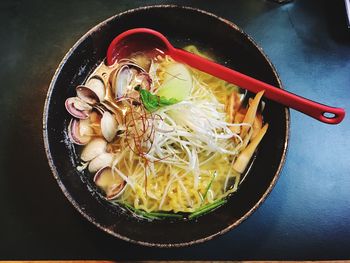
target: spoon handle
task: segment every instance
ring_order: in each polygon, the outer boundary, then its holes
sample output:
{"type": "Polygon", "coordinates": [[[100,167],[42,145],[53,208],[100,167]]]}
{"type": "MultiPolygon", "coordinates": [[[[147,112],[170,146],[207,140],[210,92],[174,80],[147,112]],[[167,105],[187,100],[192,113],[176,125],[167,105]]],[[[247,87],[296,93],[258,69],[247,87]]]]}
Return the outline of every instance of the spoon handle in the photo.
{"type": "Polygon", "coordinates": [[[208,60],[201,57],[180,49],[174,48],[170,50],[170,55],[177,61],[182,62],[192,67],[200,70],[219,78],[255,93],[265,89],[264,96],[272,100],[299,111],[316,119],[322,122],[330,124],[337,124],[341,122],[345,115],[345,110],[341,108],[332,107],[322,104],[313,101],[294,94],[268,84],[221,65],[208,60]]]}

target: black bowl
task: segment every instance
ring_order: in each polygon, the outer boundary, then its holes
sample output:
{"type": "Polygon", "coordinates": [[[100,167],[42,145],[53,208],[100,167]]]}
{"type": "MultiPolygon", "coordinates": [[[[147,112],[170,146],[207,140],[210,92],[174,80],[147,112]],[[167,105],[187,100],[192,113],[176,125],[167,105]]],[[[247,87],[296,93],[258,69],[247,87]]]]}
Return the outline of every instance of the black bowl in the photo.
{"type": "Polygon", "coordinates": [[[222,63],[237,70],[273,85],[281,87],[281,83],[272,65],[259,47],[253,42],[251,38],[231,22],[197,9],[173,6],[154,6],[131,10],[115,16],[99,24],[84,35],[65,56],[58,68],[53,78],[49,88],[44,111],[44,138],[47,156],[53,173],[64,194],[78,211],[91,222],[108,233],[122,239],[144,245],[165,247],[190,245],[208,240],[237,226],[253,212],[264,200],[275,184],[284,162],[287,147],[289,130],[289,113],[288,109],[276,103],[265,99],[266,105],[264,112],[264,118],[270,124],[269,129],[263,140],[252,166],[246,178],[236,193],[231,196],[225,205],[214,211],[195,220],[185,221],[155,221],[151,222],[130,216],[117,207],[112,207],[91,189],[91,183],[75,169],[76,161],[74,154],[74,148],[65,142],[65,134],[67,123],[70,118],[65,109],[64,102],[66,98],[75,95],[75,87],[83,82],[98,64],[105,58],[108,45],[119,33],[132,28],[141,27],[148,27],[159,31],[166,35],[175,46],[181,47],[187,44],[194,43],[214,54],[222,63]]]}

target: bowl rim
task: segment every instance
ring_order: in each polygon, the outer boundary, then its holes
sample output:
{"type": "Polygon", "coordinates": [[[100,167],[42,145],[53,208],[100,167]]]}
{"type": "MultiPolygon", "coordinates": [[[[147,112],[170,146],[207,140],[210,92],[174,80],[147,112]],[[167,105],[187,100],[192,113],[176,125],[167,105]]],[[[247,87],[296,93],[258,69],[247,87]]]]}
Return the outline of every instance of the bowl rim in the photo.
{"type": "Polygon", "coordinates": [[[51,154],[48,136],[48,129],[47,125],[48,117],[48,111],[54,86],[59,75],[67,60],[80,44],[90,35],[109,22],[113,20],[131,13],[138,12],[144,10],[162,8],[166,9],[171,8],[184,9],[200,13],[214,18],[226,24],[243,35],[245,37],[257,48],[268,64],[277,80],[279,88],[283,89],[282,83],[276,69],[262,49],[252,38],[233,22],[209,12],[198,8],[180,5],[168,4],[163,5],[152,5],[133,8],[119,13],[108,18],[97,24],[80,37],[68,51],[59,64],[50,82],[45,101],[43,113],[43,134],[44,146],[49,165],[53,175],[62,191],[65,196],[74,207],[81,215],[100,229],[109,234],[122,240],[141,245],[152,247],[164,247],[168,248],[175,247],[183,247],[208,241],[231,230],[239,225],[257,210],[271,192],[277,181],[284,165],[288,148],[290,133],[290,110],[286,107],[284,108],[286,121],[285,124],[285,141],[283,145],[283,149],[280,162],[269,186],[261,197],[250,210],[248,210],[245,214],[232,224],[213,234],[202,238],[190,241],[178,243],[154,243],[137,240],[119,234],[103,226],[83,210],[70,194],[61,180],[59,176],[51,154]]]}

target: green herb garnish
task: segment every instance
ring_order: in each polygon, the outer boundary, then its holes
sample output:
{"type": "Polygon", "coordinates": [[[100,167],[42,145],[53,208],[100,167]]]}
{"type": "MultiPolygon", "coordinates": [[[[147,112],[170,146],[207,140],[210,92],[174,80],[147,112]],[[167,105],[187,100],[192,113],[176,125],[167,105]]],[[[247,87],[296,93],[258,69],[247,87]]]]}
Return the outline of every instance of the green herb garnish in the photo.
{"type": "Polygon", "coordinates": [[[145,211],[137,209],[126,203],[120,203],[126,207],[132,212],[137,215],[147,219],[159,219],[159,217],[158,216],[154,216],[149,213],[148,213],[145,211]]]}
{"type": "Polygon", "coordinates": [[[221,199],[206,205],[199,208],[188,216],[189,219],[192,219],[207,213],[222,205],[228,201],[225,199],[221,199]]]}
{"type": "Polygon", "coordinates": [[[160,108],[161,107],[172,105],[179,102],[179,101],[173,98],[168,99],[162,96],[162,97],[156,95],[152,93],[145,89],[142,89],[139,85],[135,87],[135,90],[139,91],[142,102],[145,107],[148,111],[152,112],[160,108]]]}
{"type": "Polygon", "coordinates": [[[134,207],[127,203],[122,202],[121,204],[128,208],[130,211],[137,215],[147,219],[152,219],[171,218],[183,218],[183,216],[178,214],[167,213],[159,212],[148,212],[138,209],[134,208],[134,207]]]}
{"type": "Polygon", "coordinates": [[[156,212],[150,212],[152,213],[148,213],[153,216],[157,216],[162,218],[166,217],[171,218],[183,218],[183,216],[179,214],[172,213],[156,212]]]}
{"type": "Polygon", "coordinates": [[[213,174],[212,178],[208,185],[202,198],[202,202],[204,202],[205,199],[214,180],[217,174],[217,172],[216,170],[213,174]]]}

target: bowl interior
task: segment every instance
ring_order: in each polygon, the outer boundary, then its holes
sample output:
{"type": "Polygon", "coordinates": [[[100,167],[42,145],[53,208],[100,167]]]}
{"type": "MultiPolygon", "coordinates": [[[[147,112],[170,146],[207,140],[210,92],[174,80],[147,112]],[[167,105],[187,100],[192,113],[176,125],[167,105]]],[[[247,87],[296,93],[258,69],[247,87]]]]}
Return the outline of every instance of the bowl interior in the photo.
{"type": "Polygon", "coordinates": [[[94,28],[81,38],[69,52],[61,63],[54,77],[50,86],[44,112],[44,138],[48,157],[53,173],[64,193],[74,206],[90,221],[105,231],[122,239],[150,246],[181,246],[203,241],[234,227],[242,221],[263,201],[274,185],[284,160],[288,138],[289,116],[288,110],[280,105],[265,99],[266,105],[264,112],[264,118],[270,125],[249,174],[236,193],[231,196],[228,203],[215,211],[195,220],[175,222],[165,220],[153,222],[138,219],[128,216],[122,211],[109,205],[90,189],[89,182],[75,170],[76,160],[73,153],[73,148],[66,143],[64,134],[70,117],[63,106],[66,98],[75,95],[75,87],[83,82],[98,64],[105,58],[108,45],[119,33],[132,28],[141,27],[148,27],[159,31],[168,37],[174,46],[181,47],[187,44],[194,44],[214,54],[221,63],[256,78],[276,86],[280,86],[280,82],[273,68],[266,57],[247,35],[243,33],[234,25],[204,12],[188,8],[169,6],[157,6],[136,9],[111,18],[94,28]]]}

